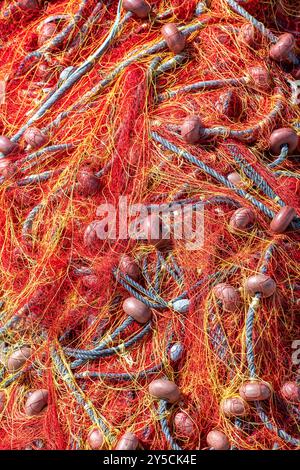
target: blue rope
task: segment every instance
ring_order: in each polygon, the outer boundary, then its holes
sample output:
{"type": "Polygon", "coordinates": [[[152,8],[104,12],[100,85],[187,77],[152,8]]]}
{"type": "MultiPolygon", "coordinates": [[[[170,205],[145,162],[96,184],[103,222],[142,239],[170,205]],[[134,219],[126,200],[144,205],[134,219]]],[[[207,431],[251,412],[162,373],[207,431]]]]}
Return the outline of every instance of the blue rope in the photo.
{"type": "MultiPolygon", "coordinates": [[[[49,152],[54,153],[60,151],[65,151],[73,149],[76,145],[71,143],[69,144],[64,144],[52,145],[39,150],[31,154],[24,158],[22,162],[22,164],[36,160],[32,165],[39,163],[39,157],[49,152]]],[[[24,168],[20,170],[23,172],[33,167],[31,165],[24,168]]]]}
{"type": "Polygon", "coordinates": [[[300,174],[298,174],[293,172],[287,171],[283,171],[279,170],[274,173],[277,176],[284,176],[291,177],[296,179],[300,179],[300,174]]]}
{"type": "Polygon", "coordinates": [[[160,56],[156,56],[151,62],[148,69],[149,77],[150,78],[152,79],[155,72],[162,59],[160,56]]]}
{"type": "Polygon", "coordinates": [[[253,339],[253,330],[256,314],[259,306],[259,302],[261,298],[261,294],[257,293],[253,298],[247,313],[246,324],[246,350],[248,366],[249,371],[252,378],[256,376],[255,358],[254,354],[253,339]]]}
{"type": "Polygon", "coordinates": [[[58,34],[44,45],[38,50],[28,54],[22,62],[19,67],[17,71],[17,76],[21,73],[27,62],[33,57],[39,58],[52,47],[56,47],[60,46],[70,32],[75,28],[77,23],[79,22],[82,17],[83,11],[87,4],[87,0],[82,0],[81,4],[77,12],[66,27],[58,34]]]}
{"type": "Polygon", "coordinates": [[[157,292],[155,290],[152,286],[152,285],[150,277],[148,270],[148,263],[146,255],[143,260],[142,270],[142,274],[145,279],[148,286],[150,292],[152,292],[155,296],[157,292]]]}
{"type": "Polygon", "coordinates": [[[4,326],[0,328],[0,335],[2,335],[6,334],[9,329],[17,323],[20,319],[21,318],[17,315],[14,315],[4,326]]]}
{"type": "MultiPolygon", "coordinates": [[[[186,297],[187,295],[206,282],[212,279],[216,279],[217,277],[217,281],[220,282],[220,279],[224,273],[224,271],[217,271],[217,272],[206,276],[204,279],[201,279],[194,284],[194,285],[189,288],[190,289],[183,292],[183,293],[174,299],[172,299],[172,303],[173,303],[186,297]]],[[[238,267],[232,267],[227,273],[227,275],[232,274],[237,271],[238,267]]]]}
{"type": "Polygon", "coordinates": [[[81,405],[91,420],[96,426],[102,430],[105,436],[110,443],[112,441],[112,437],[111,433],[109,429],[101,417],[98,416],[93,409],[90,402],[86,401],[84,397],[77,387],[72,379],[73,377],[71,372],[67,369],[57,351],[53,348],[51,353],[52,359],[56,367],[62,378],[67,385],[69,389],[70,389],[78,404],[81,405]]]}
{"type": "Polygon", "coordinates": [[[27,239],[30,236],[29,233],[31,230],[35,219],[40,210],[44,207],[44,203],[40,203],[33,208],[28,215],[23,225],[22,232],[22,237],[23,239],[27,239]]]}
{"type": "Polygon", "coordinates": [[[183,280],[184,278],[184,273],[181,267],[179,267],[175,259],[174,255],[171,254],[170,257],[170,259],[176,272],[177,272],[178,277],[182,278],[183,280]]]}
{"type": "MultiPolygon", "coordinates": [[[[275,35],[260,22],[257,20],[235,1],[233,0],[226,0],[226,2],[230,5],[233,10],[246,19],[257,29],[261,32],[263,36],[267,37],[270,41],[270,42],[274,44],[277,43],[278,39],[275,35]]],[[[289,55],[289,58],[294,65],[298,65],[299,63],[299,59],[295,56],[294,52],[289,55]]]]}
{"type": "MultiPolygon", "coordinates": [[[[250,373],[250,378],[255,378],[256,376],[255,358],[253,346],[253,331],[256,313],[258,309],[260,302],[261,297],[261,293],[256,293],[252,300],[247,314],[246,321],[246,352],[248,365],[248,369],[250,373]]],[[[265,274],[267,272],[269,264],[275,248],[275,242],[268,247],[265,253],[264,258],[264,262],[259,271],[261,274],[265,274]]]]}
{"type": "Polygon", "coordinates": [[[37,174],[31,175],[18,181],[17,184],[19,186],[24,186],[32,184],[37,184],[48,181],[50,179],[60,173],[62,170],[59,171],[55,170],[47,170],[47,171],[37,174]]]}
{"type": "Polygon", "coordinates": [[[71,348],[64,348],[64,351],[66,355],[72,356],[76,357],[77,354],[82,354],[80,355],[87,353],[100,351],[102,350],[119,335],[126,330],[129,326],[133,324],[134,320],[133,318],[129,316],[130,317],[126,318],[119,327],[115,329],[115,331],[110,334],[106,340],[100,342],[96,347],[91,350],[87,350],[71,348]]]}
{"type": "Polygon", "coordinates": [[[289,151],[289,149],[288,145],[283,145],[281,149],[280,155],[271,163],[269,164],[268,165],[269,168],[274,168],[278,166],[283,163],[286,159],[288,155],[289,151]]]}
{"type": "Polygon", "coordinates": [[[133,296],[142,302],[150,308],[159,309],[166,308],[167,305],[161,303],[157,303],[149,301],[149,300],[141,295],[127,283],[119,277],[118,280],[119,283],[133,296]]]}
{"type": "MultiPolygon", "coordinates": [[[[159,204],[150,204],[146,206],[147,211],[153,213],[163,213],[165,212],[177,210],[178,206],[185,205],[189,204],[193,202],[195,198],[188,198],[180,200],[168,202],[164,202],[159,204]]],[[[165,195],[168,196],[168,194],[165,195]]]]}
{"type": "Polygon", "coordinates": [[[155,71],[155,76],[165,73],[170,70],[174,68],[178,65],[181,65],[188,57],[189,56],[185,53],[181,53],[181,54],[176,55],[169,60],[160,65],[155,71]]]}
{"type": "Polygon", "coordinates": [[[102,10],[103,4],[102,2],[98,2],[94,9],[93,10],[90,16],[83,25],[80,29],[80,30],[72,41],[70,45],[70,49],[83,43],[83,40],[88,32],[91,28],[99,19],[101,15],[100,14],[102,10]],[[78,43],[79,40],[79,44],[78,43]]]}
{"type": "Polygon", "coordinates": [[[71,368],[75,368],[80,366],[86,362],[87,360],[91,360],[98,359],[102,357],[107,357],[115,354],[122,353],[126,349],[134,345],[144,338],[144,336],[150,332],[151,328],[151,323],[149,322],[140,332],[135,335],[129,340],[115,347],[110,348],[99,351],[93,352],[93,349],[89,352],[83,353],[85,354],[76,353],[75,357],[81,358],[71,363],[71,368]]]}
{"type": "Polygon", "coordinates": [[[230,143],[227,147],[234,159],[239,165],[247,176],[263,191],[263,193],[272,199],[276,199],[279,205],[284,206],[284,203],[277,195],[269,185],[249,163],[245,160],[238,147],[230,143]]]}
{"type": "Polygon", "coordinates": [[[168,263],[164,258],[160,252],[158,252],[158,257],[160,261],[165,267],[167,271],[173,278],[177,283],[181,284],[183,281],[181,276],[177,276],[179,275],[172,269],[168,263]]]}
{"type": "Polygon", "coordinates": [[[235,1],[233,0],[226,0],[226,1],[231,7],[231,8],[248,21],[257,29],[261,32],[263,36],[267,37],[271,42],[275,43],[277,42],[277,38],[270,30],[265,27],[263,23],[262,23],[257,20],[235,1]]]}
{"type": "Polygon", "coordinates": [[[158,256],[157,258],[155,272],[154,280],[153,282],[154,286],[153,288],[152,282],[149,275],[148,268],[148,263],[147,256],[145,256],[143,260],[143,266],[142,271],[144,278],[145,278],[148,285],[150,291],[154,294],[154,296],[158,295],[159,291],[159,284],[161,268],[161,262],[158,256]]]}
{"type": "Polygon", "coordinates": [[[155,290],[157,292],[159,292],[160,272],[161,274],[161,262],[159,258],[158,256],[156,264],[156,268],[154,280],[155,290]]]}
{"type": "Polygon", "coordinates": [[[221,137],[225,139],[229,137],[243,141],[251,140],[256,131],[260,131],[264,126],[269,125],[272,120],[280,113],[284,110],[284,96],[282,90],[279,90],[279,96],[273,108],[268,115],[264,117],[261,121],[254,125],[250,128],[242,130],[236,130],[221,126],[212,128],[206,128],[202,129],[203,136],[206,138],[217,137],[221,137]]]}
{"type": "Polygon", "coordinates": [[[166,416],[168,412],[167,407],[167,402],[164,400],[160,400],[159,403],[159,418],[162,431],[164,435],[172,450],[182,450],[182,448],[174,441],[172,436],[170,432],[167,420],[165,416],[166,416]]]}
{"type": "Polygon", "coordinates": [[[81,373],[74,374],[74,377],[80,379],[90,378],[94,378],[113,381],[113,382],[126,381],[136,381],[144,379],[153,374],[155,374],[164,368],[162,363],[149,369],[135,373],[129,373],[131,374],[123,373],[104,373],[92,371],[85,371],[81,373]]]}
{"type": "MultiPolygon", "coordinates": [[[[246,351],[249,374],[251,379],[257,378],[256,374],[255,357],[253,347],[253,331],[256,313],[258,309],[261,297],[261,293],[257,293],[253,298],[246,317],[246,351]]],[[[298,446],[300,445],[300,440],[294,438],[283,430],[279,429],[271,423],[268,417],[265,413],[260,402],[256,401],[255,406],[258,414],[261,420],[267,429],[275,433],[286,442],[293,445],[298,446]]],[[[264,274],[266,273],[275,248],[275,242],[268,247],[265,253],[263,266],[260,269],[260,273],[264,274]]]]}
{"type": "Polygon", "coordinates": [[[300,446],[300,439],[297,439],[291,436],[283,430],[282,429],[278,429],[277,426],[273,425],[264,411],[261,403],[257,401],[258,402],[254,402],[255,404],[256,410],[261,420],[265,426],[268,430],[277,434],[279,438],[280,438],[286,442],[286,443],[291,444],[294,446],[300,446]]]}
{"type": "Polygon", "coordinates": [[[26,370],[21,370],[17,372],[8,378],[4,380],[0,383],[0,389],[5,388],[6,388],[17,380],[25,374],[31,367],[24,369],[26,370]]]}
{"type": "Polygon", "coordinates": [[[84,75],[91,69],[96,61],[103,55],[119,32],[119,26],[121,15],[122,0],[119,0],[116,19],[110,32],[106,39],[94,54],[93,54],[71,74],[63,84],[39,109],[15,135],[10,139],[14,142],[18,142],[28,127],[44,115],[83,75],[84,75]]]}
{"type": "MultiPolygon", "coordinates": [[[[47,203],[47,202],[43,201],[34,207],[29,213],[23,225],[22,232],[22,238],[25,240],[30,238],[31,236],[30,232],[32,228],[35,219],[39,212],[47,203]]],[[[50,201],[54,201],[60,196],[67,195],[69,191],[70,190],[66,189],[60,188],[54,193],[49,196],[49,198],[48,203],[50,201]]]]}
{"type": "MultiPolygon", "coordinates": [[[[95,86],[87,92],[74,104],[65,111],[61,112],[52,123],[48,126],[52,128],[59,125],[62,121],[64,119],[87,103],[97,95],[102,90],[111,83],[114,78],[128,66],[137,61],[145,57],[156,53],[166,47],[166,41],[160,41],[160,42],[148,48],[138,51],[134,51],[109,74],[106,78],[102,80],[95,86]]],[[[94,55],[90,57],[87,61],[78,68],[76,70],[53,95],[37,112],[19,132],[19,133],[10,140],[19,139],[30,125],[44,115],[45,113],[79,78],[89,70],[95,60],[95,55],[97,60],[105,51],[113,38],[117,33],[114,28],[111,32],[110,40],[107,39],[94,55]]],[[[180,29],[184,35],[188,35],[204,27],[204,24],[199,22],[180,29]]]]}
{"type": "MultiPolygon", "coordinates": [[[[210,323],[215,323],[213,326],[209,327],[208,331],[210,334],[211,341],[214,348],[217,354],[223,362],[227,354],[230,349],[228,340],[223,330],[222,324],[219,321],[212,307],[211,306],[208,320],[209,318],[210,323]]],[[[210,276],[213,280],[212,287],[218,283],[223,281],[223,279],[234,273],[239,268],[235,267],[227,271],[219,271],[210,276]]],[[[236,362],[233,356],[228,362],[232,366],[236,366],[236,362]]],[[[222,303],[218,300],[217,304],[219,307],[222,303]]]]}
{"type": "MultiPolygon", "coordinates": [[[[214,327],[210,328],[209,331],[211,342],[215,351],[220,359],[221,359],[223,362],[229,350],[229,344],[227,338],[223,332],[221,325],[218,322],[214,327]]],[[[216,319],[215,315],[214,317],[214,321],[216,319]]]]}
{"type": "Polygon", "coordinates": [[[255,206],[271,219],[275,216],[274,212],[269,209],[263,204],[248,193],[242,189],[235,186],[223,176],[215,170],[211,168],[194,156],[188,152],[181,149],[164,138],[155,132],[152,132],[151,135],[153,139],[163,145],[164,147],[182,157],[191,163],[196,165],[200,168],[207,174],[215,179],[228,188],[234,191],[235,193],[251,202],[255,206]]]}
{"type": "MultiPolygon", "coordinates": [[[[153,300],[155,302],[157,302],[158,307],[163,308],[168,307],[168,302],[167,302],[162,299],[156,294],[154,294],[150,291],[144,288],[137,282],[130,278],[129,276],[122,272],[116,269],[113,269],[113,273],[118,282],[122,284],[122,285],[126,284],[131,286],[142,293],[146,296],[153,300]],[[122,278],[126,281],[122,283],[122,278]]],[[[138,300],[140,300],[146,303],[144,297],[142,297],[137,293],[135,294],[136,298],[138,298],[137,295],[142,298],[138,300]]],[[[157,307],[152,307],[155,308],[157,307]]]]}
{"type": "Polygon", "coordinates": [[[292,405],[290,407],[289,405],[289,410],[295,415],[297,420],[300,421],[300,411],[296,406],[292,405]]]}
{"type": "Polygon", "coordinates": [[[234,86],[245,85],[247,81],[245,77],[240,78],[224,79],[215,80],[202,81],[178,88],[174,90],[171,89],[167,90],[163,93],[158,95],[157,100],[159,102],[161,102],[171,98],[179,94],[184,93],[201,90],[205,91],[219,89],[228,86],[232,87],[234,86]]]}

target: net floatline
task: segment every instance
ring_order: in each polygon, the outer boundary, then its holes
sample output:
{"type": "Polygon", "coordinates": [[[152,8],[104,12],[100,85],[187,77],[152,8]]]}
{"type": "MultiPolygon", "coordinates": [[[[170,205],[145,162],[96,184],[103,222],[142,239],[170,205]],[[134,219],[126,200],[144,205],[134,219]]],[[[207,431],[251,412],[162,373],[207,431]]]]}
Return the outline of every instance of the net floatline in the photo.
{"type": "MultiPolygon", "coordinates": [[[[299,282],[298,217],[294,218],[290,232],[275,235],[268,229],[275,214],[286,205],[299,208],[296,158],[284,144],[276,156],[269,149],[270,134],[276,128],[298,128],[299,110],[292,102],[291,85],[293,65],[278,64],[268,58],[270,44],[275,44],[279,35],[273,18],[261,2],[212,2],[151,0],[151,15],[143,20],[122,8],[122,1],[96,2],[58,1],[40,5],[37,10],[24,11],[20,2],[1,7],[0,32],[7,42],[3,47],[3,76],[6,81],[6,102],[1,109],[1,133],[19,144],[15,152],[1,157],[1,329],[1,449],[88,449],[93,443],[90,432],[98,430],[106,448],[114,448],[125,433],[133,433],[140,447],[152,449],[201,449],[214,446],[207,434],[216,429],[226,438],[225,447],[243,449],[299,448],[299,405],[287,402],[281,392],[282,383],[297,381],[297,366],[292,363],[292,343],[299,338],[299,282]],[[120,196],[126,196],[129,204],[142,203],[165,214],[182,207],[204,208],[205,240],[197,250],[188,251],[185,240],[173,240],[171,251],[160,250],[145,242],[122,239],[103,241],[97,238],[97,207],[104,203],[117,204],[120,196]],[[240,399],[239,388],[251,378],[270,385],[271,399],[246,403],[247,411],[243,416],[226,416],[223,403],[232,398],[240,399]],[[270,276],[277,285],[276,293],[267,298],[246,295],[245,280],[258,272],[270,276]],[[153,398],[148,384],[161,377],[176,383],[181,395],[172,403],[153,398]],[[172,53],[161,35],[161,26],[175,22],[188,42],[183,52],[172,53]],[[239,290],[242,302],[234,312],[224,309],[213,288],[224,282],[239,290]],[[185,142],[181,131],[184,119],[190,115],[200,116],[202,141],[195,145],[185,142]],[[121,306],[128,296],[139,300],[152,314],[143,325],[126,314],[121,306]],[[230,218],[243,207],[255,213],[256,220],[249,230],[232,231],[230,218]],[[241,101],[239,118],[228,118],[228,104],[220,115],[219,96],[233,90],[241,101]],[[259,44],[249,47],[240,42],[240,31],[248,21],[260,32],[259,44]],[[27,128],[36,126],[46,138],[41,148],[29,148],[25,141],[27,128]],[[139,278],[118,269],[124,252],[137,262],[140,272],[139,278]],[[269,87],[257,87],[252,73],[255,66],[270,70],[271,82],[269,87]],[[41,47],[36,40],[44,24],[55,23],[55,34],[41,47]],[[31,348],[27,360],[12,368],[9,359],[22,348],[31,348]],[[39,391],[44,411],[29,408],[30,393],[39,391]],[[237,187],[227,176],[234,172],[242,179],[237,187]],[[17,30],[10,19],[19,18],[17,30]]],[[[297,55],[293,51],[290,61],[297,64],[297,55]]]]}

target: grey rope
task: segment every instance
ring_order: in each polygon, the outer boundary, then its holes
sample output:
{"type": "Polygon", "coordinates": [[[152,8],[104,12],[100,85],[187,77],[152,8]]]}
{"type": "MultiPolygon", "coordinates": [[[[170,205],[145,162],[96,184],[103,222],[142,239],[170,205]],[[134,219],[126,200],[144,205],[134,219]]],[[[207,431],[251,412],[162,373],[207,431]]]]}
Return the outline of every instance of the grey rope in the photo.
{"type": "Polygon", "coordinates": [[[258,131],[271,122],[284,108],[284,101],[283,94],[281,90],[279,90],[279,97],[270,113],[257,123],[250,128],[242,130],[236,130],[221,126],[217,127],[209,128],[205,128],[201,130],[202,134],[205,138],[218,137],[228,138],[229,137],[237,139],[243,141],[251,140],[256,131],[258,131]]]}
{"type": "Polygon", "coordinates": [[[34,174],[27,177],[19,180],[17,183],[18,186],[24,186],[32,184],[37,184],[48,181],[50,179],[55,176],[56,176],[64,170],[61,169],[59,170],[49,170],[39,174],[34,174]]]}
{"type": "Polygon", "coordinates": [[[121,16],[121,10],[122,0],[119,0],[119,3],[117,12],[117,16],[113,26],[108,36],[99,48],[80,66],[70,75],[62,85],[40,108],[27,122],[11,139],[13,142],[17,142],[22,136],[28,127],[44,115],[83,75],[84,75],[91,69],[96,61],[102,56],[118,33],[119,33],[119,24],[121,16]]]}
{"type": "Polygon", "coordinates": [[[58,34],[53,38],[52,38],[44,45],[40,49],[29,54],[23,60],[19,67],[17,71],[17,76],[22,70],[28,61],[33,57],[39,58],[51,48],[60,46],[65,39],[68,35],[75,27],[82,17],[82,13],[87,4],[87,0],[82,0],[79,8],[77,12],[66,27],[58,34]]]}
{"type": "MultiPolygon", "coordinates": [[[[255,378],[256,376],[255,358],[253,346],[253,331],[256,313],[258,309],[260,303],[261,295],[260,293],[256,293],[252,300],[247,314],[245,328],[246,326],[246,351],[248,366],[249,373],[251,378],[255,378]]],[[[275,247],[275,243],[272,243],[268,248],[265,253],[264,258],[264,262],[259,271],[261,274],[265,274],[267,272],[268,266],[274,251],[275,247]]]]}
{"type": "Polygon", "coordinates": [[[69,144],[64,144],[52,145],[39,150],[25,157],[21,164],[24,164],[30,162],[35,159],[35,162],[22,169],[21,170],[21,171],[25,171],[31,168],[38,163],[40,162],[39,157],[49,152],[50,153],[54,153],[60,151],[65,151],[70,150],[74,148],[76,144],[71,143],[69,144]]]}

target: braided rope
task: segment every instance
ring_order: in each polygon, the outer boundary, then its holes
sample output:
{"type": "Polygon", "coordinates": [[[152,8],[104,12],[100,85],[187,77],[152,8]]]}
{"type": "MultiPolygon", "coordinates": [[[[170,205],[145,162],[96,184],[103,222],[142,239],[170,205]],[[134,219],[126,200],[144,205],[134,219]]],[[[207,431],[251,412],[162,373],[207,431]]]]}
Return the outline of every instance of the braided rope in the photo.
{"type": "Polygon", "coordinates": [[[164,400],[160,400],[159,403],[159,418],[162,431],[164,435],[172,450],[182,450],[182,448],[174,441],[169,429],[168,423],[166,417],[166,416],[168,412],[167,407],[168,403],[164,400]]]}
{"type": "MultiPolygon", "coordinates": [[[[83,95],[76,103],[71,106],[65,111],[61,112],[49,125],[50,129],[56,127],[66,118],[70,116],[70,114],[76,111],[91,100],[96,96],[111,83],[113,79],[117,77],[124,69],[133,63],[149,55],[155,54],[166,47],[166,41],[161,41],[150,47],[139,51],[134,51],[110,73],[108,74],[106,78],[102,80],[90,90],[83,95]]],[[[61,94],[62,87],[50,98],[49,102],[46,102],[40,109],[20,131],[22,135],[29,126],[30,125],[41,117],[48,110],[48,106],[52,106],[65,92],[65,88],[69,89],[71,85],[77,81],[77,70],[71,76],[64,84],[63,92],[61,94]],[[69,82],[72,78],[72,84],[69,82]]],[[[181,30],[184,35],[188,35],[204,27],[204,24],[199,22],[183,28],[181,30]]],[[[85,69],[83,73],[87,73],[85,69]]]]}
{"type": "Polygon", "coordinates": [[[52,359],[54,364],[62,379],[66,384],[71,391],[78,404],[82,406],[84,410],[94,424],[103,431],[105,437],[110,444],[113,440],[113,436],[111,428],[106,419],[100,416],[98,412],[94,407],[90,400],[85,397],[81,389],[79,388],[69,367],[65,362],[61,354],[53,347],[51,353],[52,359]]]}
{"type": "MultiPolygon", "coordinates": [[[[246,320],[246,353],[250,378],[255,379],[256,377],[255,357],[253,347],[253,331],[255,318],[259,305],[261,297],[261,293],[257,293],[253,298],[249,308],[246,320]]],[[[286,442],[293,445],[298,446],[300,445],[300,440],[294,438],[283,430],[279,429],[271,423],[267,415],[266,415],[260,402],[256,401],[255,406],[258,414],[261,420],[264,424],[266,428],[275,433],[286,442]]],[[[265,253],[264,262],[259,271],[263,274],[267,272],[269,263],[273,255],[276,244],[274,241],[268,248],[265,253]]]]}
{"type": "Polygon", "coordinates": [[[174,90],[170,89],[161,94],[157,95],[157,102],[159,103],[171,98],[179,94],[184,93],[201,90],[203,91],[219,89],[228,86],[235,87],[240,85],[244,85],[248,82],[246,77],[242,77],[240,78],[233,78],[214,80],[204,81],[193,83],[193,84],[181,87],[174,90]]]}
{"type": "Polygon", "coordinates": [[[151,375],[156,373],[163,369],[163,364],[161,363],[149,369],[134,373],[126,374],[128,373],[104,373],[93,371],[85,371],[81,373],[74,374],[74,377],[80,379],[91,378],[95,378],[113,381],[138,381],[147,378],[151,375]]]}
{"type": "Polygon", "coordinates": [[[288,145],[283,145],[281,149],[280,155],[271,163],[269,164],[268,165],[269,168],[274,168],[278,166],[283,163],[286,159],[288,155],[289,151],[289,149],[288,145]]]}
{"type": "Polygon", "coordinates": [[[155,132],[151,132],[151,137],[156,141],[163,145],[164,147],[189,161],[191,163],[196,165],[200,168],[207,174],[215,179],[228,188],[232,190],[240,196],[248,200],[249,201],[260,210],[267,216],[273,220],[274,212],[267,208],[266,206],[242,189],[238,188],[228,181],[228,180],[215,170],[211,168],[194,156],[188,152],[181,149],[164,138],[155,132]]]}
{"type": "MultiPolygon", "coordinates": [[[[240,15],[250,22],[257,30],[261,32],[263,36],[267,37],[270,41],[270,42],[274,44],[277,43],[278,38],[271,31],[265,27],[263,23],[262,23],[257,20],[244,9],[244,8],[237,4],[237,2],[233,0],[226,0],[226,1],[230,7],[240,15]]],[[[298,65],[299,64],[299,60],[293,53],[289,53],[289,58],[294,65],[298,65]]]]}
{"type": "Polygon", "coordinates": [[[237,146],[230,144],[227,147],[234,159],[240,166],[246,175],[263,191],[265,195],[266,195],[272,199],[276,199],[279,205],[284,206],[283,202],[268,184],[264,179],[243,157],[240,151],[237,146]]]}
{"type": "Polygon", "coordinates": [[[105,40],[95,53],[91,55],[88,59],[71,74],[62,85],[39,109],[27,122],[11,139],[13,142],[17,142],[22,136],[28,127],[44,115],[66,92],[85,74],[92,68],[94,63],[104,54],[110,45],[112,41],[117,35],[119,32],[119,24],[121,16],[121,12],[122,0],[119,0],[117,14],[115,22],[109,34],[105,40]]]}
{"type": "MultiPolygon", "coordinates": [[[[49,153],[54,153],[59,151],[63,151],[72,150],[75,146],[75,144],[71,143],[69,144],[63,144],[53,145],[40,149],[24,158],[22,161],[23,164],[29,162],[33,161],[31,160],[37,160],[32,165],[39,163],[39,157],[44,155],[46,153],[51,152],[49,153]]],[[[25,171],[31,168],[33,166],[28,166],[22,169],[21,170],[21,171],[25,171]]]]}
{"type": "Polygon", "coordinates": [[[79,353],[76,353],[76,357],[82,358],[71,363],[70,368],[76,368],[82,365],[88,360],[93,360],[98,359],[101,357],[107,357],[118,353],[123,354],[124,350],[130,347],[135,345],[148,334],[151,330],[151,322],[149,322],[140,332],[135,335],[130,339],[119,345],[118,346],[94,352],[91,350],[83,354],[79,353]]]}
{"type": "MultiPolygon", "coordinates": [[[[121,325],[112,332],[106,340],[102,341],[92,350],[93,352],[100,351],[103,349],[111,342],[120,334],[126,330],[134,321],[133,317],[128,317],[127,319],[123,321],[121,325]]],[[[89,353],[92,351],[90,350],[79,349],[69,348],[64,348],[64,351],[66,355],[72,356],[76,357],[77,353],[81,355],[85,353],[89,353]]]]}

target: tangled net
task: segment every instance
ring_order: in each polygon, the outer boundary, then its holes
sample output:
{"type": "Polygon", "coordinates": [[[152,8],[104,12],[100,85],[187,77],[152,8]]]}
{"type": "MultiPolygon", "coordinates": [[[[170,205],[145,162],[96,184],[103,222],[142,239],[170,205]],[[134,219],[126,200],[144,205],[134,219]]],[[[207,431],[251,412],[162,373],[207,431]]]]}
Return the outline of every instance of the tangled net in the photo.
{"type": "Polygon", "coordinates": [[[12,2],[0,1],[1,73],[2,90],[0,143],[1,285],[1,449],[206,449],[299,449],[300,386],[299,381],[300,308],[299,259],[299,154],[300,115],[295,84],[299,76],[299,1],[217,0],[205,3],[194,0],[128,0],[119,1],[25,0],[12,2]],[[147,209],[142,232],[158,218],[171,234],[184,207],[203,216],[202,242],[194,245],[187,235],[166,240],[145,236],[138,240],[120,233],[122,222],[136,219],[128,213],[116,220],[116,236],[100,237],[109,222],[102,208],[117,208],[125,198],[129,208],[141,203],[147,209]]]}

